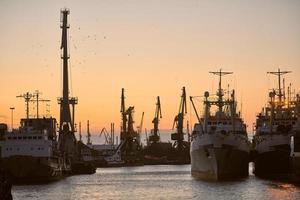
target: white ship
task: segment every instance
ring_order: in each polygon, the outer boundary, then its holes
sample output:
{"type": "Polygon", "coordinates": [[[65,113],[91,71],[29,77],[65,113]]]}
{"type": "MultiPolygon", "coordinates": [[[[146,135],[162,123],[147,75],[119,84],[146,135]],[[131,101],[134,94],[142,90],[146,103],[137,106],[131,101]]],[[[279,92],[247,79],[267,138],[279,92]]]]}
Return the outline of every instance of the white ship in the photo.
{"type": "Polygon", "coordinates": [[[256,153],[254,161],[254,171],[255,175],[267,178],[288,178],[292,170],[290,159],[291,150],[290,145],[291,136],[295,134],[297,127],[296,103],[299,102],[299,97],[295,98],[292,98],[290,85],[286,96],[284,81],[282,87],[282,75],[289,73],[289,71],[280,71],[280,69],[276,72],[267,72],[278,76],[278,90],[273,89],[269,94],[269,101],[267,106],[257,115],[256,126],[256,132],[253,141],[256,153]]]}
{"type": "Polygon", "coordinates": [[[299,119],[300,111],[300,98],[298,94],[296,98],[297,102],[296,106],[297,112],[297,129],[295,133],[291,138],[291,148],[290,159],[292,171],[292,180],[298,182],[300,182],[300,117],[299,119]]]}
{"type": "MultiPolygon", "coordinates": [[[[0,156],[1,164],[8,172],[13,182],[19,183],[36,182],[46,182],[62,178],[63,174],[68,172],[70,169],[69,163],[62,157],[58,147],[58,143],[56,133],[56,119],[51,117],[39,117],[37,108],[37,118],[29,118],[29,101],[33,101],[35,100],[30,100],[33,95],[27,93],[21,96],[25,98],[27,106],[27,117],[21,120],[19,129],[14,129],[8,132],[6,124],[0,124],[0,156]]],[[[38,92],[35,96],[37,97],[36,103],[43,100],[38,99],[38,92]]]]}
{"type": "Polygon", "coordinates": [[[199,117],[191,97],[192,103],[199,121],[194,126],[190,151],[191,159],[191,172],[194,177],[209,180],[222,180],[240,178],[248,176],[248,167],[250,147],[250,143],[247,136],[246,126],[240,116],[236,111],[237,104],[235,98],[235,91],[228,91],[228,98],[224,99],[224,91],[221,84],[221,79],[223,75],[232,74],[232,72],[224,72],[220,71],[211,73],[219,76],[219,87],[216,96],[218,98],[211,98],[208,92],[205,92],[204,97],[204,113],[202,118],[199,117]],[[210,111],[213,105],[218,109],[214,112],[210,111]]]}
{"type": "Polygon", "coordinates": [[[291,148],[290,159],[292,171],[292,180],[295,181],[300,182],[300,136],[298,135],[296,136],[292,136],[291,139],[291,148]]]}

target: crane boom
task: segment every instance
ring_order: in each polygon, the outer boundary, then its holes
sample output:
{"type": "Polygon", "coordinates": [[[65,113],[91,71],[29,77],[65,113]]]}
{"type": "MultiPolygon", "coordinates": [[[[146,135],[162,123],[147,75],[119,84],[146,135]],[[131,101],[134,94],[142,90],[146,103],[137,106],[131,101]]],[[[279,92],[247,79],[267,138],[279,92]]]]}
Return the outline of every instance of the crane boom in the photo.
{"type": "Polygon", "coordinates": [[[190,100],[191,102],[196,115],[199,123],[201,122],[199,121],[201,121],[196,108],[193,101],[193,97],[191,96],[190,95],[190,100]]]}

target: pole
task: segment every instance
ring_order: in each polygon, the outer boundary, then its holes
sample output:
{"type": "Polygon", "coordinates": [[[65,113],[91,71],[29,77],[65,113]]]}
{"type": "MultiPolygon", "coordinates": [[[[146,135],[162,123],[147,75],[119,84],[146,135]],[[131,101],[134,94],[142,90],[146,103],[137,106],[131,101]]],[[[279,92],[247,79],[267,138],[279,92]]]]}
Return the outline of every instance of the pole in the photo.
{"type": "Polygon", "coordinates": [[[11,113],[11,131],[13,131],[13,112],[15,108],[14,107],[10,107],[11,113]]]}

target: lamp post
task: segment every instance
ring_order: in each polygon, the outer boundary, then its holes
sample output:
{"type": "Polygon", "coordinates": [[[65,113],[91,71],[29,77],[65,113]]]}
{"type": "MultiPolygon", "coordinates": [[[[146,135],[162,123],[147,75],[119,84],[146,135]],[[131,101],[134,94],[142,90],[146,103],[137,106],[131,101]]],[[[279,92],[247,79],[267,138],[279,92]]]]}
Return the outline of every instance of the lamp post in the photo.
{"type": "Polygon", "coordinates": [[[11,131],[13,131],[13,112],[15,108],[14,107],[10,107],[11,113],[11,131]]]}

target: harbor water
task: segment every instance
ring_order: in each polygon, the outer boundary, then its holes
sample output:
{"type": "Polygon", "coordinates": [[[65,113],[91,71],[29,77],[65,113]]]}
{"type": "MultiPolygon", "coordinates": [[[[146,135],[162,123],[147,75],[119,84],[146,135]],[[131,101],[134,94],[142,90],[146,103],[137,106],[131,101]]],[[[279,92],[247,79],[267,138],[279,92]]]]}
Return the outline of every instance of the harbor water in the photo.
{"type": "Polygon", "coordinates": [[[252,200],[257,199],[261,200],[276,199],[300,199],[300,186],[289,183],[262,179],[255,177],[251,171],[251,164],[249,169],[250,173],[249,178],[243,179],[238,181],[216,182],[207,182],[194,179],[190,173],[190,165],[158,165],[154,166],[123,167],[117,168],[98,168],[95,174],[89,175],[80,175],[68,177],[56,182],[40,185],[21,185],[13,186],[12,192],[14,200],[30,200],[34,199],[39,200],[56,200],[81,199],[88,200],[111,199],[191,199],[241,199],[252,200]]]}

